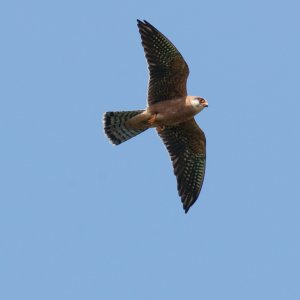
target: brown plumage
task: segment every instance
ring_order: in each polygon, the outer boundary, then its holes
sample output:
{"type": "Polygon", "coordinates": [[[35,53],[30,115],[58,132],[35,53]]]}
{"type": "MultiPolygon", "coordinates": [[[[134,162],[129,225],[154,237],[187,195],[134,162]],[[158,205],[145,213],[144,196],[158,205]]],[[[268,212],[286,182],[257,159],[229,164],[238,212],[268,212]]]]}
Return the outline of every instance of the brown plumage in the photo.
{"type": "Polygon", "coordinates": [[[120,112],[108,112],[104,114],[104,129],[106,134],[113,144],[117,145],[135,136],[149,128],[155,127],[159,135],[162,139],[170,155],[177,180],[178,193],[181,198],[185,212],[187,212],[197,199],[201,190],[204,178],[206,161],[206,141],[204,133],[199,127],[193,117],[209,105],[207,101],[201,97],[189,96],[187,94],[186,84],[189,73],[189,68],[182,56],[173,44],[153,26],[146,21],[143,22],[138,19],[138,26],[147,61],[150,76],[148,90],[148,106],[145,110],[120,112]]]}
{"type": "Polygon", "coordinates": [[[158,133],[162,139],[170,155],[174,169],[174,173],[177,178],[177,188],[182,201],[185,212],[187,212],[194,203],[198,197],[203,183],[205,171],[206,159],[206,141],[204,133],[198,126],[194,119],[181,123],[177,126],[167,127],[163,130],[158,130],[158,133]]]}
{"type": "Polygon", "coordinates": [[[183,97],[187,96],[186,84],[189,73],[189,68],[182,56],[173,44],[153,26],[146,21],[142,22],[138,19],[138,26],[142,41],[142,45],[143,45],[150,75],[148,90],[148,102],[149,106],[157,102],[183,97]]]}

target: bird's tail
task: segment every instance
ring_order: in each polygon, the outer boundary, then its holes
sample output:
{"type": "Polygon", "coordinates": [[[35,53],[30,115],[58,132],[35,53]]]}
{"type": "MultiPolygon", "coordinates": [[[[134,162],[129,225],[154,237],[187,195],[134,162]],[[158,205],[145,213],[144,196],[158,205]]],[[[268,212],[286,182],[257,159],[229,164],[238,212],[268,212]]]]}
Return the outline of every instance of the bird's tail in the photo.
{"type": "Polygon", "coordinates": [[[135,111],[131,111],[109,112],[105,112],[103,117],[104,129],[105,133],[109,139],[113,144],[118,145],[141,133],[148,128],[139,128],[137,129],[129,128],[126,122],[132,118],[144,112],[144,110],[136,110],[135,111]]]}

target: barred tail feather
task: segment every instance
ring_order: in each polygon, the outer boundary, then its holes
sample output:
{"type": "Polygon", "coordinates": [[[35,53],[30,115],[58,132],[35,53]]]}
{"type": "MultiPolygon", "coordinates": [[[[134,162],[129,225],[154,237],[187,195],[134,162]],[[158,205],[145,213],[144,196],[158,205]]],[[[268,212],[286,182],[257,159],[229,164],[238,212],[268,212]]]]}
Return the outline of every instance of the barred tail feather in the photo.
{"type": "Polygon", "coordinates": [[[104,129],[105,133],[109,139],[113,144],[118,145],[141,133],[148,128],[142,129],[131,129],[126,126],[126,121],[137,115],[142,113],[145,110],[136,110],[134,111],[108,112],[104,113],[104,117],[103,119],[104,125],[104,129]]]}

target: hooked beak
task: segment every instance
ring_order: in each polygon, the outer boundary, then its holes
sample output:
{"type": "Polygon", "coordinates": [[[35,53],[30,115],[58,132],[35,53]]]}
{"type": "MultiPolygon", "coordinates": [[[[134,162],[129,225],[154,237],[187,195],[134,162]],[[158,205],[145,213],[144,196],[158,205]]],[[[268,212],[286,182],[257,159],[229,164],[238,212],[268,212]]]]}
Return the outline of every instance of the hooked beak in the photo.
{"type": "Polygon", "coordinates": [[[204,101],[203,104],[202,103],[203,107],[208,107],[208,103],[205,99],[205,103],[204,101]]]}

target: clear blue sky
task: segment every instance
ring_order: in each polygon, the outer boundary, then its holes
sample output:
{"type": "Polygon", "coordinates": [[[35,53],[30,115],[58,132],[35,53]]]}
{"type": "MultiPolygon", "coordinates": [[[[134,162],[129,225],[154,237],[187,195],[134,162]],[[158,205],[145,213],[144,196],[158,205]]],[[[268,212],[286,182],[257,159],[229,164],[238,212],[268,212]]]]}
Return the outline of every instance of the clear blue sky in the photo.
{"type": "Polygon", "coordinates": [[[255,300],[300,299],[300,87],[299,1],[157,1],[12,1],[0,3],[0,114],[1,146],[0,173],[0,299],[5,300],[158,299],[255,300]],[[209,107],[196,118],[207,136],[207,173],[200,198],[186,216],[182,209],[168,155],[162,143],[154,131],[149,131],[118,147],[113,147],[103,135],[102,114],[109,110],[127,110],[145,108],[148,76],[145,59],[136,25],[136,18],[146,19],[169,37],[181,52],[190,66],[188,93],[204,96],[209,102],[209,107]]]}

